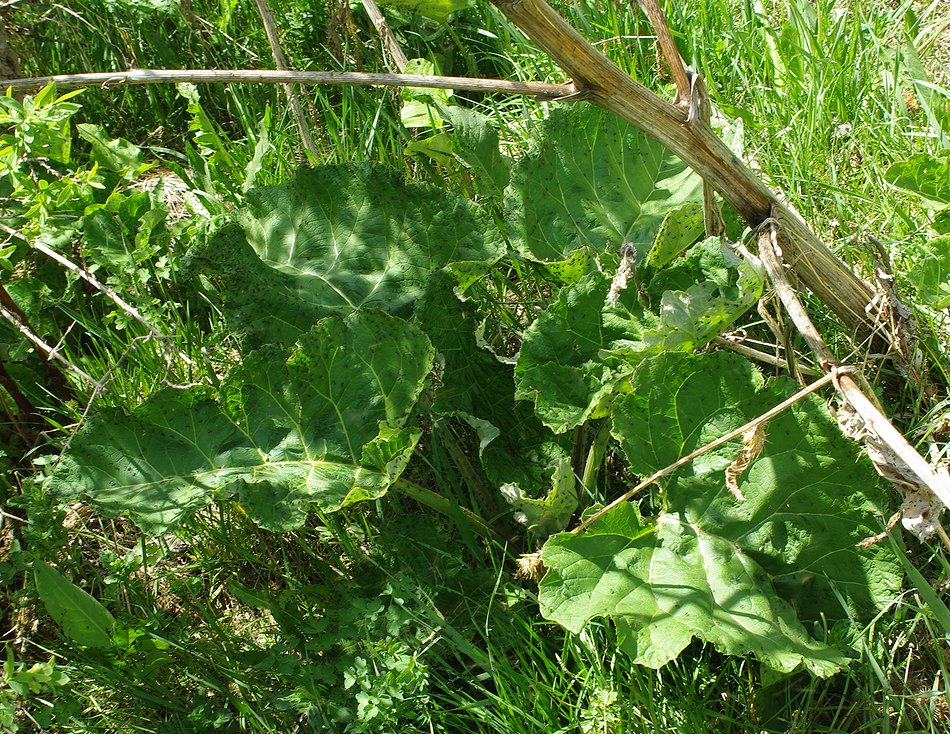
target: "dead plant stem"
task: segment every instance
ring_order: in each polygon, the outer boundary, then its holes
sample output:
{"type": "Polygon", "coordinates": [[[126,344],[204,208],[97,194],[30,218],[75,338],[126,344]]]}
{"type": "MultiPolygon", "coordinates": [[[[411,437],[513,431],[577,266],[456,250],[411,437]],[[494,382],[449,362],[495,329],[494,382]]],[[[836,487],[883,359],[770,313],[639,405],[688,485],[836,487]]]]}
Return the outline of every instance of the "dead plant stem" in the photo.
{"type": "Polygon", "coordinates": [[[570,531],[571,534],[577,534],[589,527],[597,520],[616,507],[625,502],[658,480],[670,474],[700,456],[744,434],[754,427],[770,420],[810,394],[833,382],[834,376],[828,373],[761,415],[709,443],[682,457],[675,462],[644,479],[632,489],[622,495],[588,518],[570,531]]]}
{"type": "Polygon", "coordinates": [[[417,87],[506,94],[518,94],[549,99],[567,97],[579,91],[573,84],[555,84],[463,77],[357,72],[286,71],[272,70],[225,70],[135,69],[126,71],[66,74],[8,80],[3,81],[3,86],[18,89],[41,89],[52,81],[60,88],[97,87],[108,88],[125,85],[174,84],[186,82],[193,83],[247,83],[321,85],[344,85],[394,87],[417,87]]]}
{"type": "Polygon", "coordinates": [[[788,278],[777,242],[778,222],[771,221],[764,226],[759,235],[759,254],[777,294],[794,324],[816,356],[819,366],[834,378],[834,385],[843,398],[864,422],[867,430],[891,450],[945,506],[950,506],[950,480],[941,477],[894,426],[882,412],[880,406],[866,394],[855,378],[856,369],[840,365],[813,324],[798,295],[788,278]]]}

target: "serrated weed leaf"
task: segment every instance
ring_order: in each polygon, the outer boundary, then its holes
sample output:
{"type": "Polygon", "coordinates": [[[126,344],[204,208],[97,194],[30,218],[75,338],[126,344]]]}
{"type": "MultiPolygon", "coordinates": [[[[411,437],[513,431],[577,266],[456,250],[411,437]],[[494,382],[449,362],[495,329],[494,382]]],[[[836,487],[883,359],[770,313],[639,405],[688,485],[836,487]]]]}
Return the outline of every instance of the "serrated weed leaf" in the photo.
{"type": "Polygon", "coordinates": [[[143,160],[142,150],[123,138],[111,139],[101,126],[85,123],[81,123],[76,126],[77,134],[92,146],[90,159],[104,169],[113,172],[129,182],[156,165],[143,160]]]}
{"type": "MultiPolygon", "coordinates": [[[[875,548],[861,549],[858,542],[875,531],[885,508],[873,469],[841,434],[817,398],[811,398],[767,424],[765,444],[741,481],[744,502],[736,499],[727,487],[725,472],[742,447],[739,439],[686,466],[665,483],[663,513],[645,526],[630,505],[620,506],[579,536],[557,535],[544,546],[544,563],[551,571],[541,585],[541,604],[545,615],[575,631],[597,616],[614,618],[626,649],[640,662],[657,667],[676,657],[694,637],[710,642],[724,653],[754,656],[776,670],[789,671],[801,666],[825,677],[847,663],[847,657],[810,637],[802,622],[841,618],[865,621],[890,603],[900,587],[900,574],[889,554],[875,548]]],[[[644,362],[633,376],[632,391],[613,406],[613,430],[634,472],[645,475],[668,466],[672,461],[758,415],[786,396],[783,388],[765,386],[750,364],[733,354],[659,355],[644,362]]]]}
{"type": "Polygon", "coordinates": [[[636,246],[642,256],[650,246],[667,210],[685,202],[701,200],[701,179],[680,161],[633,126],[594,106],[578,106],[556,111],[542,124],[540,135],[532,151],[515,165],[505,197],[506,219],[513,242],[524,256],[541,262],[566,260],[572,250],[589,244],[597,253],[617,248],[626,241],[636,246]]]}
{"type": "Polygon", "coordinates": [[[253,353],[227,377],[216,402],[201,391],[161,391],[131,414],[105,410],[79,432],[51,481],[52,490],[63,496],[86,499],[109,515],[127,512],[145,531],[156,534],[166,532],[216,497],[236,495],[250,516],[265,528],[286,529],[300,525],[311,505],[328,512],[357,501],[381,496],[404,469],[420,434],[405,426],[433,363],[433,350],[424,334],[405,321],[376,310],[363,310],[348,316],[326,318],[304,335],[289,354],[273,347],[253,353]]]}
{"type": "Polygon", "coordinates": [[[424,293],[432,273],[453,262],[495,262],[504,252],[501,236],[491,219],[475,203],[440,188],[414,183],[409,185],[395,172],[377,165],[342,165],[300,170],[288,183],[249,191],[247,208],[241,216],[243,232],[233,227],[191,255],[192,270],[216,280],[231,327],[247,333],[253,346],[275,341],[273,332],[287,345],[313,323],[312,318],[372,307],[404,315],[424,293]]]}

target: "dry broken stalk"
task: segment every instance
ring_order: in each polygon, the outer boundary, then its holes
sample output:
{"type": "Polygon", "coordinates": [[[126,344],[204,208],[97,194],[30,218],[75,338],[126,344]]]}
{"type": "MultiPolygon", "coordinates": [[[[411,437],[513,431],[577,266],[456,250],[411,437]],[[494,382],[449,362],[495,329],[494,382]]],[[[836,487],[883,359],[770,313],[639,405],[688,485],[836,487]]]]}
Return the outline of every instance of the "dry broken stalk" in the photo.
{"type": "Polygon", "coordinates": [[[578,91],[574,85],[444,76],[382,73],[256,70],[162,69],[135,69],[130,71],[100,72],[41,76],[2,81],[4,87],[23,90],[40,89],[52,82],[59,88],[96,87],[108,88],[124,85],[140,85],[190,83],[250,83],[342,86],[418,87],[490,93],[517,94],[548,99],[566,98],[578,91]]]}
{"type": "MultiPolygon", "coordinates": [[[[708,128],[711,118],[711,107],[705,85],[700,76],[688,68],[678,51],[664,14],[657,0],[638,0],[639,5],[648,18],[656,33],[658,47],[666,62],[677,89],[674,105],[684,108],[687,112],[687,119],[698,117],[708,128]]],[[[725,232],[725,226],[711,184],[704,180],[703,185],[703,206],[705,231],[707,236],[720,236],[725,232]]]]}
{"type": "Polygon", "coordinates": [[[802,335],[816,356],[819,366],[834,378],[834,385],[844,400],[863,422],[868,448],[875,451],[875,465],[882,475],[898,484],[925,488],[946,506],[950,506],[950,478],[939,475],[882,413],[877,403],[866,394],[855,377],[856,370],[839,364],[812,323],[796,291],[785,273],[781,250],[777,242],[778,222],[770,221],[763,226],[759,236],[759,254],[778,295],[796,328],[802,335]],[[899,476],[909,470],[917,477],[899,476]]]}
{"type": "Polygon", "coordinates": [[[400,73],[404,72],[408,64],[408,59],[397,40],[378,5],[372,0],[362,0],[363,7],[379,35],[385,52],[388,56],[390,64],[400,73]]]}
{"type": "Polygon", "coordinates": [[[69,370],[85,381],[91,384],[96,391],[101,390],[102,386],[100,382],[69,361],[59,354],[59,349],[45,342],[28,327],[20,321],[18,317],[4,306],[0,304],[0,317],[4,318],[46,356],[50,360],[55,360],[62,364],[69,370]]]}
{"type": "MultiPolygon", "coordinates": [[[[320,158],[320,154],[312,137],[308,123],[298,96],[292,84],[284,84],[283,88],[302,143],[312,163],[316,163],[320,158]]],[[[280,45],[279,36],[275,20],[266,0],[255,0],[262,19],[276,68],[283,71],[288,70],[287,60],[280,45]]]]}
{"type": "Polygon", "coordinates": [[[647,16],[656,33],[657,44],[667,64],[677,90],[676,97],[674,104],[688,107],[691,99],[691,84],[690,75],[685,63],[678,51],[661,7],[656,0],[637,0],[640,7],[647,16]]]}
{"type": "Polygon", "coordinates": [[[664,145],[689,165],[753,226],[760,224],[774,211],[782,221],[782,244],[799,279],[850,327],[868,337],[875,327],[864,310],[875,294],[846,265],[829,251],[798,215],[785,206],[726,145],[698,115],[694,116],[661,98],[636,81],[598,51],[543,0],[492,0],[499,10],[562,67],[586,99],[627,120],[664,145]]]}

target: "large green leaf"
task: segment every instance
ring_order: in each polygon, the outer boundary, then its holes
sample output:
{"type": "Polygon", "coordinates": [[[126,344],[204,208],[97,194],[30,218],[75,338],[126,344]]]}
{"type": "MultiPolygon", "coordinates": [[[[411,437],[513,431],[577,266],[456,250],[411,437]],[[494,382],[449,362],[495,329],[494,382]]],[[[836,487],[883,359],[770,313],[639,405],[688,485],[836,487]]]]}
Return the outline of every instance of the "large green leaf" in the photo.
{"type": "Polygon", "coordinates": [[[920,153],[904,161],[892,164],[884,173],[885,180],[894,187],[921,198],[926,206],[933,209],[938,209],[950,204],[950,156],[937,157],[926,153],[920,153]]]}
{"type": "Polygon", "coordinates": [[[472,0],[381,0],[380,5],[397,11],[414,12],[437,21],[446,21],[450,14],[468,7],[472,4],[472,0]]]}
{"type": "Polygon", "coordinates": [[[301,524],[311,503],[326,512],[354,502],[381,496],[404,469],[420,434],[405,426],[432,364],[433,352],[427,338],[414,326],[377,310],[363,310],[344,318],[327,317],[302,337],[288,356],[273,346],[254,353],[229,375],[216,402],[202,390],[162,391],[130,415],[120,410],[104,410],[77,435],[52,480],[52,490],[67,497],[83,498],[112,515],[127,511],[144,530],[163,533],[223,491],[227,497],[235,493],[248,514],[265,528],[284,529],[301,524]]]}
{"type": "Polygon", "coordinates": [[[452,262],[494,262],[505,252],[500,236],[491,219],[476,204],[442,189],[420,184],[408,184],[392,170],[373,165],[343,165],[300,170],[289,183],[252,190],[248,195],[249,206],[242,216],[243,232],[232,226],[190,255],[191,271],[205,276],[218,288],[231,326],[248,334],[252,343],[260,344],[278,341],[289,344],[318,317],[332,313],[344,314],[370,305],[392,313],[405,313],[425,291],[432,273],[452,262]]]}
{"type": "Polygon", "coordinates": [[[848,663],[845,655],[811,639],[789,605],[772,593],[767,574],[752,560],[747,558],[727,539],[697,531],[694,526],[680,524],[674,516],[664,517],[658,527],[640,527],[634,507],[620,506],[579,536],[560,534],[544,544],[543,562],[549,570],[540,586],[540,602],[543,615],[578,633],[591,618],[612,617],[621,637],[621,646],[637,663],[658,668],[676,658],[694,637],[714,644],[722,653],[742,656],[753,655],[773,669],[789,672],[802,665],[820,676],[832,675],[848,663]]]}
{"type": "Polygon", "coordinates": [[[511,161],[500,152],[498,134],[487,117],[467,108],[452,106],[441,109],[443,113],[452,125],[455,146],[453,151],[456,157],[463,161],[486,192],[501,195],[509,182],[510,176],[511,161]]]}
{"type": "MultiPolygon", "coordinates": [[[[594,617],[613,617],[624,639],[624,646],[640,662],[657,667],[674,658],[695,636],[732,655],[752,654],[774,669],[788,671],[800,664],[820,675],[829,675],[846,661],[842,655],[811,639],[801,621],[843,618],[866,619],[890,602],[900,585],[900,574],[885,548],[860,549],[859,541],[877,532],[884,502],[875,474],[856,446],[844,439],[817,397],[802,401],[767,425],[765,446],[740,479],[741,501],[727,488],[724,469],[739,455],[738,440],[706,455],[680,470],[664,487],[665,512],[644,524],[630,505],[616,509],[580,536],[558,535],[545,545],[544,562],[552,570],[542,583],[541,600],[545,614],[575,631],[594,617]]],[[[785,396],[782,390],[765,386],[750,364],[731,354],[695,355],[664,354],[647,360],[635,373],[632,392],[613,405],[614,433],[636,474],[647,475],[752,418],[785,396]]]]}
{"type": "MultiPolygon", "coordinates": [[[[666,489],[667,512],[684,512],[691,518],[701,518],[705,529],[731,536],[772,573],[779,592],[806,619],[855,617],[863,620],[890,601],[891,591],[899,586],[899,574],[888,552],[879,546],[859,551],[858,542],[877,533],[886,503],[877,474],[855,444],[844,437],[818,397],[798,403],[766,426],[766,440],[761,455],[749,468],[740,487],[746,499],[738,503],[725,485],[723,471],[739,452],[739,440],[703,456],[679,472],[666,489]]],[[[793,392],[793,385],[782,382],[761,387],[761,379],[751,364],[731,352],[681,357],[666,355],[646,361],[635,375],[633,391],[614,408],[614,431],[635,473],[646,475],[669,465],[672,461],[764,412],[793,392]],[[660,452],[651,459],[640,456],[645,435],[660,452]],[[673,422],[678,428],[664,430],[673,422]]]]}
{"type": "Polygon", "coordinates": [[[950,308],[950,235],[943,235],[929,241],[908,276],[910,281],[916,289],[921,302],[936,309],[945,309],[950,308]]]}
{"type": "Polygon", "coordinates": [[[761,266],[754,257],[735,254],[717,238],[709,238],[695,246],[675,264],[654,274],[641,294],[632,279],[623,291],[603,273],[595,272],[560,290],[557,299],[526,331],[515,372],[518,398],[533,400],[540,418],[558,433],[603,414],[614,392],[623,389],[625,378],[646,356],[664,351],[689,352],[703,347],[756,303],[765,281],[761,266]],[[649,296],[658,314],[644,307],[640,300],[643,295],[649,296]]]}
{"type": "Polygon", "coordinates": [[[543,125],[540,140],[535,149],[515,166],[506,195],[506,218],[513,241],[523,255],[539,261],[562,261],[572,250],[591,244],[597,252],[618,249],[623,242],[631,242],[643,254],[649,249],[666,213],[673,207],[701,197],[701,179],[664,148],[631,125],[594,106],[577,106],[564,110],[555,110],[543,125]]]}
{"type": "Polygon", "coordinates": [[[515,370],[517,398],[533,400],[538,417],[556,432],[564,432],[599,414],[621,380],[632,372],[634,361],[626,358],[631,355],[636,358],[642,346],[643,323],[653,323],[655,317],[641,309],[634,299],[624,307],[613,308],[607,303],[611,280],[604,273],[595,272],[562,289],[556,301],[548,307],[526,331],[515,370]],[[609,358],[608,350],[624,351],[624,358],[609,358]]]}

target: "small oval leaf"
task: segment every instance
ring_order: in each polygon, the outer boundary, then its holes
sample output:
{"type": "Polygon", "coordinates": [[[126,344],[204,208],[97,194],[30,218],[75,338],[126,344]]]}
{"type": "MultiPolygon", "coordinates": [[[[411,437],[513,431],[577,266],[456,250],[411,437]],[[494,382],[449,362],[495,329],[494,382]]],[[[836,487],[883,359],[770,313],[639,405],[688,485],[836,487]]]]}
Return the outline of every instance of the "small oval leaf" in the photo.
{"type": "Polygon", "coordinates": [[[78,644],[89,647],[102,648],[110,646],[112,633],[115,621],[110,612],[97,600],[44,562],[35,562],[34,573],[37,590],[49,614],[63,630],[66,636],[78,644]]]}

